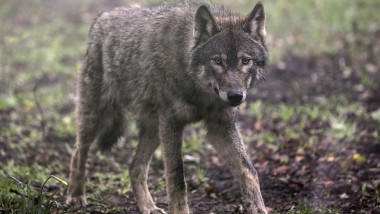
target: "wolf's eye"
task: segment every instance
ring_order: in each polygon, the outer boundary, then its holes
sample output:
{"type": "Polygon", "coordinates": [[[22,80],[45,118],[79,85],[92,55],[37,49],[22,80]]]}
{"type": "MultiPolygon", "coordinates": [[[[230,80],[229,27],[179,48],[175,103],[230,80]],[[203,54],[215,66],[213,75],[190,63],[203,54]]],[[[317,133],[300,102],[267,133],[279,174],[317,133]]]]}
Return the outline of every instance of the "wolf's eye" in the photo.
{"type": "Polygon", "coordinates": [[[220,65],[222,64],[222,59],[220,58],[215,58],[214,60],[215,64],[220,65]]]}
{"type": "Polygon", "coordinates": [[[216,58],[215,60],[214,58],[214,62],[219,65],[222,64],[222,60],[220,58],[216,58]]]}
{"type": "Polygon", "coordinates": [[[244,65],[248,65],[250,61],[250,59],[248,58],[243,58],[242,61],[243,66],[244,65]]]}

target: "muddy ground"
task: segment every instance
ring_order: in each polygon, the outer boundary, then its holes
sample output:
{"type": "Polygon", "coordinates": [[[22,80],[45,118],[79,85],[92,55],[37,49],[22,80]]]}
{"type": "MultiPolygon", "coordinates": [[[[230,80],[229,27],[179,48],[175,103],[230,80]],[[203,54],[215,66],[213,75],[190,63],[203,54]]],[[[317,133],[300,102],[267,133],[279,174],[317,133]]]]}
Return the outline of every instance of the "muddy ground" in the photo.
{"type": "MultiPolygon", "coordinates": [[[[379,120],[376,112],[380,113],[380,80],[378,56],[380,50],[367,47],[368,54],[359,55],[351,53],[353,47],[343,47],[335,53],[304,56],[295,56],[289,53],[281,61],[271,62],[271,70],[266,79],[258,87],[251,91],[247,101],[240,109],[240,123],[241,131],[245,138],[248,153],[259,174],[262,194],[268,210],[274,213],[285,213],[298,210],[302,213],[350,213],[380,213],[380,135],[379,120]],[[310,109],[314,106],[326,106],[330,111],[324,119],[317,116],[302,123],[303,112],[296,111],[286,120],[275,112],[276,106],[285,106],[289,109],[305,106],[310,109]],[[332,117],[337,110],[346,104],[348,109],[344,114],[347,121],[355,124],[355,129],[342,130],[332,117]],[[250,113],[250,107],[256,103],[262,103],[258,106],[263,109],[271,107],[260,116],[250,113]],[[286,134],[289,127],[302,124],[295,136],[286,134]],[[273,139],[268,143],[265,139],[254,137],[265,132],[270,132],[273,139]],[[341,130],[340,137],[334,137],[333,130],[341,130]],[[355,106],[359,106],[361,110],[356,112],[355,106]],[[365,78],[367,83],[362,83],[365,78]]],[[[244,213],[240,197],[239,186],[212,148],[202,140],[204,133],[199,126],[186,129],[185,138],[188,144],[199,140],[202,145],[195,148],[190,145],[185,151],[184,158],[185,172],[188,189],[189,205],[193,214],[210,213],[244,213]]],[[[118,184],[125,181],[120,176],[131,161],[137,138],[135,133],[128,132],[113,150],[100,154],[96,147],[92,148],[87,169],[87,192],[89,204],[85,211],[89,213],[140,213],[131,190],[121,191],[127,185],[118,184]],[[112,181],[112,187],[106,185],[112,178],[106,176],[102,179],[99,173],[106,175],[117,175],[112,181]]],[[[13,162],[17,165],[26,165],[37,163],[42,166],[48,166],[53,161],[60,161],[63,167],[50,173],[62,173],[68,176],[69,148],[65,145],[74,146],[74,136],[62,137],[47,128],[43,139],[37,145],[21,151],[11,146],[30,134],[26,131],[12,138],[3,138],[0,147],[6,153],[0,156],[0,163],[13,162]]],[[[152,195],[160,208],[168,209],[164,184],[162,159],[159,154],[153,157],[149,177],[149,184],[152,195]]],[[[42,76],[36,86],[40,90],[65,80],[65,78],[42,76]]],[[[0,110],[0,126],[8,126],[12,116],[20,113],[13,108],[0,110]]],[[[73,98],[68,101],[55,107],[63,117],[74,110],[73,98]]],[[[59,187],[59,193],[55,198],[59,203],[64,203],[65,189],[60,185],[48,183],[46,191],[50,192],[59,187]]],[[[380,38],[379,33],[370,38],[378,45],[380,38]]],[[[35,124],[29,126],[29,130],[37,130],[41,128],[35,124]]],[[[41,183],[31,183],[38,188],[41,183]]],[[[68,212],[69,206],[61,209],[68,212]]],[[[22,120],[17,123],[28,123],[22,120]]]]}
{"type": "MultiPolygon", "coordinates": [[[[360,136],[351,141],[347,138],[343,138],[338,142],[325,135],[324,130],[329,130],[329,124],[317,118],[305,126],[304,133],[317,136],[318,142],[300,152],[298,148],[308,140],[301,138],[281,137],[282,147],[279,151],[274,151],[259,141],[247,141],[247,147],[252,161],[259,173],[263,197],[268,209],[277,212],[286,212],[302,204],[314,207],[326,207],[341,213],[380,213],[378,193],[380,174],[380,142],[368,133],[380,127],[373,121],[364,120],[353,114],[351,119],[359,121],[360,136]],[[359,153],[367,159],[363,163],[353,162],[353,155],[359,153]],[[331,149],[335,143],[342,145],[338,150],[331,149]],[[366,193],[363,197],[362,188],[366,182],[366,193]],[[335,155],[327,156],[333,150],[335,155]],[[286,162],[280,161],[286,158],[286,162]]],[[[344,94],[348,101],[352,100],[362,102],[369,111],[379,110],[380,106],[379,90],[364,90],[360,92],[352,91],[352,85],[359,80],[354,77],[342,78],[338,61],[343,56],[335,55],[325,55],[316,57],[306,58],[290,56],[278,63],[274,63],[268,76],[250,96],[248,102],[261,101],[264,109],[267,102],[272,105],[284,103],[298,105],[305,103],[316,103],[320,97],[326,97],[336,94],[344,94]]],[[[189,203],[193,213],[244,213],[241,207],[239,188],[237,182],[212,150],[205,147],[185,157],[185,171],[188,188],[189,203]],[[201,180],[195,175],[198,168],[204,171],[206,179],[201,180]],[[194,161],[192,156],[199,157],[200,161],[194,161]]],[[[101,190],[95,200],[89,200],[90,203],[86,210],[91,213],[139,213],[135,198],[129,190],[124,196],[111,188],[101,190]]],[[[105,152],[105,159],[100,159],[95,155],[90,157],[87,176],[90,180],[98,181],[94,172],[109,173],[120,173],[115,165],[119,164],[126,170],[133,153],[133,148],[127,144],[129,140],[136,140],[136,136],[127,136],[125,145],[120,145],[124,150],[105,152]]],[[[34,149],[28,150],[27,159],[21,162],[35,161],[42,165],[48,165],[50,160],[57,158],[64,163],[68,163],[70,158],[63,145],[68,141],[72,147],[74,139],[61,139],[53,133],[48,133],[47,137],[34,149]],[[65,155],[56,155],[57,151],[65,155]]],[[[163,166],[162,159],[153,157],[149,178],[152,194],[159,207],[167,208],[165,189],[155,188],[163,182],[163,166]]],[[[243,134],[253,135],[262,129],[268,129],[277,133],[285,129],[280,121],[259,121],[252,117],[246,117],[243,110],[240,120],[243,134]]],[[[7,160],[14,158],[17,162],[17,150],[7,149],[7,141],[2,146],[7,153],[7,160]]],[[[1,112],[1,124],[6,125],[9,112],[1,112]]],[[[92,185],[87,190],[89,196],[93,193],[97,187],[92,185]]],[[[58,201],[63,203],[63,188],[58,201]]],[[[68,104],[66,111],[72,111],[74,107],[68,104]]],[[[56,184],[48,187],[54,189],[56,184]]],[[[68,169],[63,170],[68,174],[68,169]]]]}

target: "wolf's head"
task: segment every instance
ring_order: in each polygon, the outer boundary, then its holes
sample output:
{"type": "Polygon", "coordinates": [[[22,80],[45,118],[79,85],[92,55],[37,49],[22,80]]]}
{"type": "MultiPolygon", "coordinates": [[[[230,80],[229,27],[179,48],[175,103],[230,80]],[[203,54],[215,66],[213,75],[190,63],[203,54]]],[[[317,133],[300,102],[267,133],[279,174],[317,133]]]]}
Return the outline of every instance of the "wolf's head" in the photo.
{"type": "Polygon", "coordinates": [[[263,5],[259,2],[250,13],[246,17],[242,18],[230,14],[224,11],[216,11],[215,17],[210,11],[207,6],[203,5],[199,7],[195,15],[194,28],[194,45],[191,64],[193,71],[197,72],[198,82],[209,92],[214,94],[231,106],[237,106],[245,101],[247,89],[252,86],[261,79],[266,71],[266,66],[268,59],[268,53],[265,44],[265,15],[263,5]]]}

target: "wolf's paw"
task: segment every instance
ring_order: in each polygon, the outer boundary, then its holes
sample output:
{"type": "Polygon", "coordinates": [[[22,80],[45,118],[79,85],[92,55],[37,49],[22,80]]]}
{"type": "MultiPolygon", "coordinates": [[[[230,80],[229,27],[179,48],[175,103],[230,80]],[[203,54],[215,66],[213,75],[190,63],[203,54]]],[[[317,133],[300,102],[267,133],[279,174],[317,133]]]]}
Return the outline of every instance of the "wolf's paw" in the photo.
{"type": "Polygon", "coordinates": [[[73,205],[77,207],[85,207],[87,205],[87,201],[85,195],[73,196],[69,195],[66,200],[66,204],[69,205],[73,205]]]}
{"type": "Polygon", "coordinates": [[[265,208],[263,209],[259,209],[258,212],[260,214],[268,214],[268,213],[265,208]]]}
{"type": "Polygon", "coordinates": [[[246,207],[247,213],[252,214],[268,214],[268,212],[267,212],[265,207],[262,202],[258,205],[257,205],[253,203],[248,203],[244,205],[246,205],[246,207]]]}
{"type": "Polygon", "coordinates": [[[142,214],[166,214],[166,212],[162,209],[155,206],[155,207],[148,209],[146,209],[142,210],[142,214]]]}
{"type": "Polygon", "coordinates": [[[265,208],[259,208],[257,209],[252,213],[257,214],[255,213],[260,214],[268,214],[268,213],[265,208]]]}

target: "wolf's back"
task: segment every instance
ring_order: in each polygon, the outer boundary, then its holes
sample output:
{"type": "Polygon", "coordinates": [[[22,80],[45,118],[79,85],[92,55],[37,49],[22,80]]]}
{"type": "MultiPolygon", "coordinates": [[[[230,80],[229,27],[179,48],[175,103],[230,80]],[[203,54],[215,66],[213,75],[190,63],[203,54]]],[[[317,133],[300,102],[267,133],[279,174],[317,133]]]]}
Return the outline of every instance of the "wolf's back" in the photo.
{"type": "Polygon", "coordinates": [[[175,8],[171,6],[154,8],[117,8],[112,11],[101,14],[92,26],[89,36],[90,40],[84,62],[78,78],[79,108],[90,109],[96,109],[94,121],[103,125],[94,128],[98,133],[96,137],[98,145],[101,149],[109,149],[124,132],[124,107],[133,112],[139,118],[146,116],[148,110],[153,112],[158,91],[162,90],[166,72],[186,70],[187,63],[185,58],[187,50],[184,46],[192,25],[192,20],[187,18],[187,13],[191,12],[187,7],[175,8]]]}

